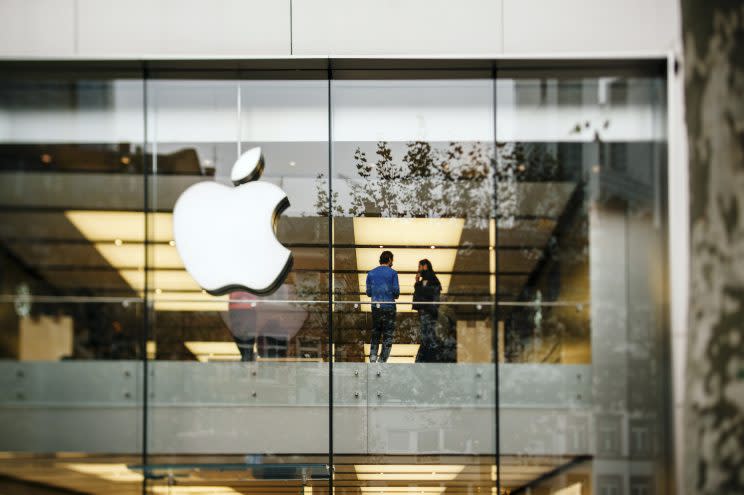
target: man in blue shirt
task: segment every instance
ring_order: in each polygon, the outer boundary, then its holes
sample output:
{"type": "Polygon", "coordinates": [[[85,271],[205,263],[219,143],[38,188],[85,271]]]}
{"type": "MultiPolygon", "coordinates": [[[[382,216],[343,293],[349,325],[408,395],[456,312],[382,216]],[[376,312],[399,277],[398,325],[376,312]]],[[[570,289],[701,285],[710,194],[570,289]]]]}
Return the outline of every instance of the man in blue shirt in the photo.
{"type": "Polygon", "coordinates": [[[396,306],[394,302],[399,296],[400,292],[397,272],[392,269],[393,261],[393,254],[389,251],[382,251],[379,260],[380,265],[368,272],[366,280],[366,294],[372,298],[372,332],[370,356],[370,362],[386,362],[391,351],[396,317],[396,306]],[[382,337],[382,350],[378,361],[378,350],[380,339],[382,337]]]}

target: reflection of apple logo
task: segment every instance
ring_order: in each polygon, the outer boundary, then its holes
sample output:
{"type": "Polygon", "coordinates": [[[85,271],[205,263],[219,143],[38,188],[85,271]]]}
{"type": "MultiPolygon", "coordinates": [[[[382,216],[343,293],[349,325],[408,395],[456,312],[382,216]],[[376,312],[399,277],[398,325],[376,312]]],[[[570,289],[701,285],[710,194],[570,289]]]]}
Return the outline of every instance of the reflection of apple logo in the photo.
{"type": "Polygon", "coordinates": [[[275,291],[283,282],[292,265],[292,253],[278,241],[275,234],[276,221],[281,212],[290,205],[285,192],[274,184],[256,181],[263,171],[264,162],[260,146],[243,153],[232,167],[231,178],[236,187],[231,187],[212,182],[201,182],[191,186],[181,194],[174,207],[173,224],[176,247],[188,272],[202,288],[211,294],[218,295],[237,290],[244,290],[258,294],[269,294],[275,291]]]}

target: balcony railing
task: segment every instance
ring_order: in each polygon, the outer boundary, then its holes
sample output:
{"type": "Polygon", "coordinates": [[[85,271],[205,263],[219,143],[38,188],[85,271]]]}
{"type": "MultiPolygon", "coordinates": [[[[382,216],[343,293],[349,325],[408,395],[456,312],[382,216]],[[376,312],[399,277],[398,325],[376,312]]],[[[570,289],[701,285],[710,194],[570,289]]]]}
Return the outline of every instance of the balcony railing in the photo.
{"type": "MultiPolygon", "coordinates": [[[[134,361],[6,362],[0,363],[0,451],[133,453],[140,451],[146,406],[148,449],[154,453],[327,453],[330,412],[334,415],[334,450],[339,453],[388,454],[486,454],[495,452],[496,405],[495,366],[491,364],[397,364],[333,363],[333,405],[330,409],[329,363],[249,363],[233,362],[213,363],[154,361],[148,363],[147,399],[142,395],[145,388],[142,362],[134,361]]],[[[589,435],[592,400],[591,365],[499,364],[500,452],[540,455],[590,454],[589,435]]]]}

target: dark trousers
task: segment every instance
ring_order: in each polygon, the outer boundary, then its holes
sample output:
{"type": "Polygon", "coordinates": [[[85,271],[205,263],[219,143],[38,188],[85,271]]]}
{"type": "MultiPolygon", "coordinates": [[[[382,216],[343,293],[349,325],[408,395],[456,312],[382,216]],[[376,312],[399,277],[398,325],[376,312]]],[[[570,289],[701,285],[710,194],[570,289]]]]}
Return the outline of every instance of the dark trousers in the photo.
{"type": "Polygon", "coordinates": [[[437,316],[435,312],[424,310],[419,311],[420,325],[420,346],[415,361],[418,362],[436,362],[438,357],[438,349],[436,333],[437,316]]]}
{"type": "MultiPolygon", "coordinates": [[[[257,357],[272,358],[282,358],[287,356],[288,342],[287,337],[258,335],[256,312],[254,310],[240,309],[235,309],[229,311],[230,329],[241,356],[241,361],[254,361],[257,357]],[[254,351],[254,344],[256,344],[258,355],[254,351]]],[[[278,322],[272,327],[276,329],[278,322]]]]}
{"type": "Polygon", "coordinates": [[[244,338],[234,337],[235,342],[240,352],[241,357],[241,361],[254,361],[257,357],[268,358],[282,358],[287,357],[287,353],[288,343],[286,338],[265,336],[254,337],[244,338]],[[254,344],[257,345],[258,357],[254,351],[254,344]]]}
{"type": "Polygon", "coordinates": [[[255,361],[254,346],[257,331],[256,326],[256,314],[254,310],[244,309],[231,309],[229,313],[230,329],[235,341],[241,355],[241,361],[255,361]]]}
{"type": "Polygon", "coordinates": [[[395,327],[396,311],[395,307],[377,307],[373,304],[372,309],[372,331],[370,355],[370,362],[386,362],[390,354],[392,346],[395,327]],[[378,349],[380,342],[382,338],[382,350],[378,357],[378,349]]]}
{"type": "Polygon", "coordinates": [[[239,350],[241,357],[241,361],[249,362],[255,360],[255,356],[254,349],[255,338],[249,338],[243,339],[236,337],[234,337],[235,342],[239,350]]]}

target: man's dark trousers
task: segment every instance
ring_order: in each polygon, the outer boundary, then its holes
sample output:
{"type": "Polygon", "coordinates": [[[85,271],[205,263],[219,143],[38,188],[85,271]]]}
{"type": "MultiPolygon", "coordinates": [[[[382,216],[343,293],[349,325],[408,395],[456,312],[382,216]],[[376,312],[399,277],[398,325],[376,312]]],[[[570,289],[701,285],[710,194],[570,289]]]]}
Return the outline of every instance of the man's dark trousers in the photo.
{"type": "Polygon", "coordinates": [[[374,362],[378,361],[377,357],[380,340],[382,337],[382,350],[379,358],[379,362],[386,362],[390,354],[392,346],[395,327],[396,313],[396,307],[385,306],[377,307],[377,304],[372,304],[372,331],[370,355],[370,362],[374,362]]]}

